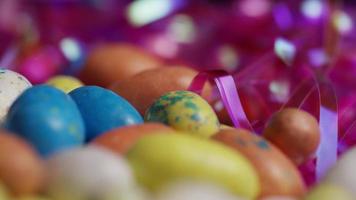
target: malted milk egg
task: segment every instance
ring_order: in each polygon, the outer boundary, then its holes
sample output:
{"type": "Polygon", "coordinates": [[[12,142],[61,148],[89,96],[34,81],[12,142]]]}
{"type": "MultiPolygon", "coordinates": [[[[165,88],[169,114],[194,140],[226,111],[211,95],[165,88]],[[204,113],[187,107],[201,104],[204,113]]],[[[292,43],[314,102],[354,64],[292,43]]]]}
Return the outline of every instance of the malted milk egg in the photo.
{"type": "Polygon", "coordinates": [[[0,124],[3,122],[6,115],[9,109],[9,108],[18,96],[26,89],[32,86],[32,84],[23,76],[13,71],[5,69],[0,69],[0,124]]]}

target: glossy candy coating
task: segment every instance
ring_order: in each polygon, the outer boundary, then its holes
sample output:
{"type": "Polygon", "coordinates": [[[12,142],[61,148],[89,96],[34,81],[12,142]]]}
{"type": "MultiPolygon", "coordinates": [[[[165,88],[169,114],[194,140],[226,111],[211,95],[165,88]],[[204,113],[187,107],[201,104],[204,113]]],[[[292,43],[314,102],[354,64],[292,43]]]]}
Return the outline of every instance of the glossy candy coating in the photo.
{"type": "Polygon", "coordinates": [[[6,115],[9,109],[12,104],[21,93],[28,88],[32,86],[30,82],[23,76],[17,73],[10,70],[0,69],[0,124],[3,122],[6,115]]]}
{"type": "Polygon", "coordinates": [[[269,121],[263,133],[263,136],[279,148],[297,165],[299,165],[310,159],[316,151],[320,141],[320,132],[317,120],[313,116],[306,112],[299,109],[292,108],[288,108],[280,111],[273,115],[269,121]]]}
{"type": "Polygon", "coordinates": [[[11,131],[26,139],[30,143],[44,156],[48,156],[60,150],[82,144],[84,140],[85,127],[80,113],[74,101],[66,94],[60,90],[48,85],[39,85],[28,89],[19,97],[11,107],[7,118],[6,125],[11,131]]]}
{"type": "Polygon", "coordinates": [[[229,148],[222,145],[216,142],[208,140],[204,140],[185,134],[154,134],[143,137],[139,140],[128,153],[127,156],[139,182],[151,190],[158,190],[170,183],[183,179],[187,179],[195,181],[206,181],[210,183],[218,185],[238,195],[249,198],[255,198],[259,194],[260,184],[256,173],[253,167],[245,157],[229,148]]]}
{"type": "MultiPolygon", "coordinates": [[[[196,70],[187,67],[179,66],[165,66],[160,68],[144,71],[139,73],[128,79],[122,81],[118,81],[110,87],[116,93],[125,98],[143,115],[152,103],[161,96],[168,92],[180,90],[187,90],[193,79],[198,73],[196,70]]],[[[211,92],[211,86],[207,83],[202,95],[205,99],[209,99],[211,92]]]]}
{"type": "Polygon", "coordinates": [[[94,144],[102,146],[120,154],[124,154],[142,137],[149,134],[159,134],[172,133],[176,133],[176,131],[169,127],[162,124],[156,123],[143,123],[145,124],[127,126],[111,130],[99,136],[92,141],[92,144],[94,144]]]}
{"type": "Polygon", "coordinates": [[[66,93],[68,93],[73,90],[82,86],[83,86],[83,83],[75,77],[62,75],[58,75],[53,77],[48,80],[47,80],[46,84],[50,85],[59,89],[66,93]]]}
{"type": "Polygon", "coordinates": [[[106,44],[100,45],[94,48],[88,56],[83,69],[82,70],[79,75],[80,79],[87,85],[96,85],[104,87],[108,87],[114,82],[122,80],[127,79],[136,74],[145,70],[157,68],[161,65],[161,61],[157,58],[147,53],[138,47],[130,44],[122,43],[118,43],[114,44],[106,44]]]}
{"type": "Polygon", "coordinates": [[[69,94],[73,99],[76,103],[80,111],[85,123],[86,129],[86,140],[89,141],[101,134],[108,131],[119,127],[136,124],[139,124],[143,122],[142,118],[135,108],[123,98],[111,91],[97,86],[83,86],[72,91],[69,94]]]}
{"type": "Polygon", "coordinates": [[[129,166],[124,159],[108,150],[95,146],[88,146],[90,147],[79,148],[67,150],[55,155],[48,160],[48,176],[49,174],[47,192],[49,196],[56,200],[86,200],[91,199],[110,200],[121,199],[120,195],[130,189],[134,183],[133,176],[129,167],[129,166]]]}
{"type": "Polygon", "coordinates": [[[254,166],[259,176],[261,183],[261,192],[260,197],[273,196],[292,196],[299,197],[303,196],[306,191],[301,175],[298,170],[288,157],[285,156],[280,150],[263,138],[255,134],[243,129],[223,129],[217,134],[213,136],[213,139],[221,142],[228,146],[233,148],[238,152],[245,156],[254,166]]]}
{"type": "Polygon", "coordinates": [[[44,185],[45,173],[45,167],[43,161],[39,157],[33,148],[21,138],[13,134],[11,134],[2,130],[0,133],[0,179],[7,187],[11,193],[18,195],[22,195],[31,194],[38,192],[42,189],[44,185]]]}
{"type": "Polygon", "coordinates": [[[218,132],[220,127],[220,124],[215,113],[208,103],[204,99],[198,95],[192,92],[186,91],[173,91],[165,94],[155,101],[147,111],[145,117],[146,121],[156,122],[160,122],[169,125],[175,129],[203,137],[209,137],[218,132]]]}
{"type": "Polygon", "coordinates": [[[321,183],[321,184],[317,186],[313,189],[311,191],[305,198],[304,200],[352,200],[355,198],[343,188],[337,185],[330,184],[326,183],[321,183]]]}

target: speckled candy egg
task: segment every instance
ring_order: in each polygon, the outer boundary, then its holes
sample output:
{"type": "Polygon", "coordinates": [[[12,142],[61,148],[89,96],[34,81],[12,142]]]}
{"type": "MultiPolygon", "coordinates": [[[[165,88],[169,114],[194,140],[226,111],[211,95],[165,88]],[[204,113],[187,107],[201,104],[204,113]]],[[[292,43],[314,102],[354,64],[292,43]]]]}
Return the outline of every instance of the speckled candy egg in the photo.
{"type": "Polygon", "coordinates": [[[13,134],[8,133],[4,131],[0,131],[0,179],[8,188],[13,194],[19,195],[32,194],[40,191],[43,187],[45,176],[45,168],[42,161],[37,154],[33,148],[21,138],[13,134]]]}
{"type": "Polygon", "coordinates": [[[48,156],[57,151],[82,144],[84,140],[85,129],[83,120],[79,111],[74,101],[66,94],[60,90],[51,86],[43,85],[28,88],[14,103],[11,107],[7,116],[6,125],[8,129],[24,138],[29,142],[44,156],[48,156]]]}
{"type": "Polygon", "coordinates": [[[185,181],[181,181],[171,185],[160,192],[157,196],[155,200],[245,200],[245,199],[232,194],[222,188],[215,185],[204,182],[185,181]]]}
{"type": "Polygon", "coordinates": [[[129,166],[124,159],[108,150],[95,146],[89,146],[82,148],[78,148],[64,151],[51,157],[48,162],[48,185],[47,194],[55,200],[86,200],[90,199],[111,200],[120,199],[122,194],[131,189],[134,185],[133,175],[132,174],[129,166]]]}
{"type": "Polygon", "coordinates": [[[168,125],[176,129],[199,136],[204,137],[209,137],[218,132],[220,124],[215,113],[208,103],[204,99],[198,95],[192,92],[186,91],[174,91],[165,94],[155,101],[147,111],[145,117],[146,121],[156,122],[160,122],[168,125]]]}
{"type": "Polygon", "coordinates": [[[325,178],[325,182],[345,188],[347,191],[353,194],[353,196],[356,196],[356,176],[355,172],[356,160],[356,148],[351,148],[353,149],[348,150],[338,161],[334,167],[328,173],[325,178]]]}
{"type": "Polygon", "coordinates": [[[68,93],[73,90],[82,86],[83,86],[83,83],[75,77],[62,75],[58,75],[58,76],[53,77],[48,80],[47,80],[46,84],[50,85],[59,89],[65,92],[66,93],[68,93]]]}
{"type": "Polygon", "coordinates": [[[84,66],[82,70],[79,75],[80,79],[87,85],[96,85],[100,86],[105,87],[109,86],[116,81],[123,80],[129,78],[134,75],[145,70],[152,69],[159,67],[162,63],[159,59],[149,54],[139,47],[130,44],[122,43],[114,43],[110,44],[103,44],[94,48],[88,56],[84,66]]]}
{"type": "Polygon", "coordinates": [[[0,124],[3,122],[8,110],[17,97],[26,89],[30,87],[31,87],[31,83],[23,76],[17,73],[10,70],[0,69],[0,124]]]}
{"type": "Polygon", "coordinates": [[[246,130],[240,129],[223,129],[217,134],[213,136],[213,139],[223,143],[228,146],[231,147],[248,158],[255,168],[258,173],[261,183],[261,190],[260,197],[273,196],[280,195],[300,197],[303,196],[306,191],[304,183],[300,173],[291,160],[287,157],[277,148],[266,140],[259,136],[246,130]]]}
{"type": "Polygon", "coordinates": [[[100,135],[91,142],[94,144],[102,146],[120,154],[124,154],[136,143],[138,139],[146,135],[151,134],[156,134],[177,133],[174,129],[159,123],[146,123],[144,124],[134,125],[117,128],[100,135]]]}
{"type": "Polygon", "coordinates": [[[143,122],[143,119],[134,107],[124,99],[113,92],[109,90],[100,87],[94,86],[83,86],[72,91],[69,94],[73,99],[76,103],[81,113],[85,123],[86,129],[86,140],[89,141],[94,138],[103,133],[116,128],[128,125],[139,124],[143,122]]]}
{"type": "Polygon", "coordinates": [[[320,132],[317,120],[312,115],[307,112],[303,111],[299,109],[291,108],[286,108],[274,114],[269,121],[262,135],[268,140],[274,144],[283,152],[297,165],[299,165],[305,162],[314,156],[320,141],[320,132]]]}
{"type": "Polygon", "coordinates": [[[260,184],[255,169],[245,157],[231,149],[219,143],[209,140],[205,140],[185,134],[152,134],[143,137],[132,147],[127,156],[135,173],[137,179],[140,183],[153,191],[159,190],[171,183],[185,179],[196,181],[206,181],[209,183],[215,184],[237,195],[248,198],[255,198],[259,194],[260,184]]]}

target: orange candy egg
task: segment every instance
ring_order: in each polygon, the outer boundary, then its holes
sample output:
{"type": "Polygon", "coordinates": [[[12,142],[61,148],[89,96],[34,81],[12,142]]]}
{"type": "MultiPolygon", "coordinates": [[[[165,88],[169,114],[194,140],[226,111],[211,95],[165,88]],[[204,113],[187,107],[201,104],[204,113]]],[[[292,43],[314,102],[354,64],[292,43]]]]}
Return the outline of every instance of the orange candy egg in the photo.
{"type": "Polygon", "coordinates": [[[277,148],[261,137],[246,130],[240,129],[223,129],[212,138],[229,146],[243,154],[254,166],[259,176],[261,183],[261,192],[260,197],[279,195],[293,196],[298,197],[302,196],[305,192],[305,186],[299,172],[292,162],[277,148]]]}
{"type": "Polygon", "coordinates": [[[263,136],[268,140],[274,144],[292,160],[296,165],[300,165],[310,159],[314,154],[319,144],[320,140],[320,132],[317,120],[313,116],[307,112],[303,111],[299,109],[291,108],[287,108],[273,115],[264,131],[263,136]]]}
{"type": "Polygon", "coordinates": [[[116,81],[125,79],[129,78],[134,75],[145,70],[156,68],[162,64],[160,60],[144,51],[140,48],[130,44],[122,43],[107,44],[99,46],[92,50],[86,61],[85,65],[83,69],[79,75],[80,79],[87,85],[96,85],[100,86],[105,87],[109,86],[116,81]]]}
{"type": "Polygon", "coordinates": [[[17,195],[30,194],[35,193],[41,190],[43,186],[45,175],[44,166],[42,161],[39,157],[35,152],[33,148],[23,140],[12,134],[7,133],[0,129],[0,179],[9,189],[13,193],[17,195]]]}
{"type": "Polygon", "coordinates": [[[165,133],[177,133],[169,127],[162,124],[156,123],[145,123],[145,124],[126,126],[121,128],[115,129],[101,135],[92,141],[92,144],[100,145],[111,150],[120,154],[125,154],[135,143],[139,139],[144,136],[148,134],[165,133]]]}
{"type": "MultiPolygon", "coordinates": [[[[126,99],[143,115],[150,105],[157,99],[164,94],[171,91],[183,90],[187,90],[193,78],[199,73],[195,70],[190,68],[178,66],[167,66],[156,69],[145,71],[141,73],[137,74],[129,79],[117,82],[110,88],[115,92],[126,99]]],[[[211,86],[207,84],[203,92],[203,97],[209,98],[211,93],[211,86]]]]}

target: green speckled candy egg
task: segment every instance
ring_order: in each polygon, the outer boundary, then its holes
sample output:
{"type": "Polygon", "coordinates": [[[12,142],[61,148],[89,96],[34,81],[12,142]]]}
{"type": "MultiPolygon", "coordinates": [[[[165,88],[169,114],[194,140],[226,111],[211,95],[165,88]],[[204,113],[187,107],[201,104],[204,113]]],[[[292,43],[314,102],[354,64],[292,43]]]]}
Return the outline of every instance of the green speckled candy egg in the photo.
{"type": "Polygon", "coordinates": [[[165,94],[155,101],[146,112],[145,119],[146,121],[159,122],[166,124],[178,130],[179,130],[203,137],[209,137],[218,132],[219,130],[220,124],[216,115],[213,110],[207,102],[202,98],[198,95],[192,92],[186,91],[173,91],[165,94]]]}

